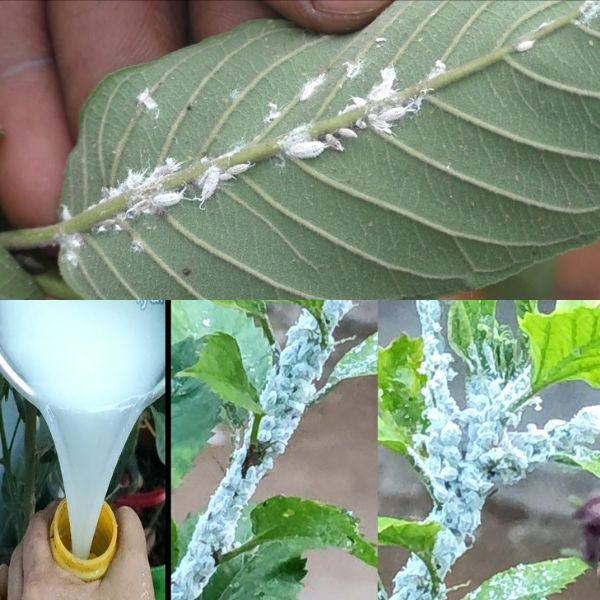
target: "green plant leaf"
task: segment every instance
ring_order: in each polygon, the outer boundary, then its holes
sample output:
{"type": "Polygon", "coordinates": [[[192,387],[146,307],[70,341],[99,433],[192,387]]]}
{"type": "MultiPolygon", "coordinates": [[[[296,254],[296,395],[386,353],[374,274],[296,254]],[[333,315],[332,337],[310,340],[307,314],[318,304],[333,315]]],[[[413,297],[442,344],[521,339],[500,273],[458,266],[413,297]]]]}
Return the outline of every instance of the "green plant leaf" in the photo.
{"type": "Polygon", "coordinates": [[[180,543],[178,531],[175,521],[171,517],[170,528],[170,537],[171,559],[171,570],[173,571],[179,563],[180,555],[180,543]]]}
{"type": "Polygon", "coordinates": [[[155,600],[165,600],[166,596],[166,570],[164,565],[152,568],[151,572],[155,596],[155,600]]]}
{"type": "Polygon", "coordinates": [[[378,437],[380,443],[390,449],[404,454],[411,443],[413,434],[423,430],[427,424],[424,414],[426,406],[420,391],[426,382],[426,376],[418,372],[423,356],[423,341],[419,338],[412,338],[402,335],[385,348],[379,350],[378,361],[379,408],[378,437]]]}
{"type": "Polygon", "coordinates": [[[576,452],[568,454],[562,453],[551,457],[557,462],[579,468],[591,473],[600,479],[600,451],[588,449],[584,447],[579,447],[576,452]]]}
{"type": "Polygon", "coordinates": [[[520,565],[495,575],[483,584],[476,590],[466,595],[464,600],[544,600],[550,595],[559,593],[586,571],[589,567],[585,562],[578,558],[563,558],[536,563],[520,565]]]}
{"type": "Polygon", "coordinates": [[[489,339],[489,331],[495,322],[496,300],[467,300],[452,302],[448,316],[448,340],[455,352],[470,365],[471,361],[468,348],[472,345],[478,348],[484,340],[489,339]],[[483,324],[487,325],[486,329],[480,328],[483,324]]]}
{"type": "Polygon", "coordinates": [[[256,506],[251,513],[251,517],[253,537],[233,552],[237,555],[269,542],[284,541],[288,552],[298,555],[306,550],[332,547],[344,550],[371,566],[377,566],[376,548],[360,534],[358,520],[350,513],[335,506],[323,504],[315,501],[292,497],[275,496],[256,506]]]}
{"type": "Polygon", "coordinates": [[[198,379],[207,385],[223,402],[227,402],[256,414],[263,414],[257,391],[249,381],[246,373],[238,345],[234,337],[224,333],[213,333],[202,338],[202,344],[197,362],[191,367],[178,373],[177,377],[190,377],[198,379]]]}
{"type": "Polygon", "coordinates": [[[44,299],[45,295],[35,282],[32,276],[22,269],[15,259],[4,249],[0,247],[0,300],[5,299],[44,299]]]}
{"type": "Polygon", "coordinates": [[[172,488],[175,489],[181,482],[185,474],[190,470],[197,455],[205,449],[214,429],[220,421],[221,401],[207,386],[197,379],[183,379],[174,377],[174,374],[194,364],[197,359],[202,340],[190,337],[171,345],[171,462],[172,488]]]}
{"type": "Polygon", "coordinates": [[[383,546],[399,546],[412,553],[416,554],[426,564],[435,585],[439,585],[439,578],[433,563],[433,552],[439,532],[443,527],[436,523],[416,522],[387,517],[378,517],[378,545],[383,546]]]}
{"type": "Polygon", "coordinates": [[[199,600],[297,600],[302,587],[302,581],[306,574],[306,560],[296,556],[289,558],[289,553],[285,544],[281,542],[273,542],[262,546],[250,555],[243,555],[219,565],[200,597],[199,600]]]}
{"type": "Polygon", "coordinates": [[[378,357],[377,334],[375,333],[364,340],[349,350],[338,362],[329,376],[327,382],[319,391],[316,398],[317,401],[330,392],[339,384],[348,379],[373,375],[377,375],[377,363],[378,357]]]}
{"type": "Polygon", "coordinates": [[[600,307],[600,300],[556,300],[555,312],[569,311],[576,308],[583,307],[595,308],[600,307]]]}
{"type": "Polygon", "coordinates": [[[73,217],[60,231],[84,230],[75,258],[64,243],[59,263],[66,281],[84,297],[194,297],[233,298],[348,297],[429,297],[461,289],[485,286],[577,246],[591,243],[599,238],[600,136],[594,135],[600,109],[598,20],[584,26],[573,22],[583,2],[480,2],[455,1],[396,2],[362,32],[345,36],[316,36],[281,20],[251,22],[150,63],[112,73],[97,88],[82,111],[77,145],[69,160],[62,197],[73,217]],[[128,170],[149,172],[171,156],[185,167],[170,178],[164,189],[186,189],[187,196],[194,196],[192,181],[210,166],[257,163],[237,179],[222,183],[201,211],[197,202],[183,201],[159,214],[124,220],[119,231],[88,233],[92,224],[124,211],[127,196],[99,204],[103,187],[114,187],[127,178],[128,170]],[[431,87],[418,113],[399,120],[391,135],[369,128],[344,141],[344,152],[326,151],[314,159],[279,158],[281,139],[305,123],[315,136],[333,132],[355,114],[338,115],[353,97],[366,97],[390,65],[397,71],[398,102],[431,87]],[[449,71],[430,83],[426,80],[437,59],[445,62],[449,71]],[[150,111],[136,98],[147,89],[157,107],[150,111]],[[537,42],[528,52],[515,52],[518,42],[528,38],[537,42]],[[316,81],[314,92],[306,99],[306,84],[316,81]]]}
{"type": "Polygon", "coordinates": [[[594,387],[600,387],[600,309],[583,306],[569,311],[556,311],[550,314],[526,314],[519,322],[521,328],[529,337],[533,367],[532,382],[533,391],[536,392],[551,384],[572,380],[582,380],[594,387]]]}
{"type": "MultiPolygon", "coordinates": [[[[172,344],[187,338],[200,338],[211,333],[222,332],[233,336],[237,342],[248,377],[257,390],[261,390],[265,383],[267,373],[272,365],[273,356],[269,341],[261,328],[257,327],[253,320],[239,310],[208,301],[175,301],[171,303],[172,315],[172,344]]],[[[184,365],[174,373],[190,366],[197,361],[195,357],[194,360],[184,365]]]]}

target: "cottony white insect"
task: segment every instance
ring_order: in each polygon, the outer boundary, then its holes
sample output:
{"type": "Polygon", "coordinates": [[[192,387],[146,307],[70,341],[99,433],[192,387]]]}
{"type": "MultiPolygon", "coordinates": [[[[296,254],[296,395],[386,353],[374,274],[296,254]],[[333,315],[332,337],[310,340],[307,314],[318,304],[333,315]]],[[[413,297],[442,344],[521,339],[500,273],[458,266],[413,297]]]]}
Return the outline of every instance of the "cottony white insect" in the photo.
{"type": "Polygon", "coordinates": [[[159,193],[152,198],[151,202],[153,207],[160,208],[164,208],[176,205],[176,204],[180,203],[184,196],[184,190],[179,191],[159,193]]]}
{"type": "Polygon", "coordinates": [[[213,165],[214,166],[209,167],[197,181],[197,185],[201,188],[201,195],[199,199],[200,207],[203,207],[204,203],[216,192],[220,179],[221,171],[218,167],[213,165]]]}
{"type": "Polygon", "coordinates": [[[348,138],[356,138],[358,137],[357,133],[353,130],[348,128],[341,128],[337,130],[337,133],[343,137],[348,138]]]}
{"type": "Polygon", "coordinates": [[[278,108],[277,104],[270,102],[268,106],[270,110],[268,114],[267,114],[262,122],[267,123],[271,122],[279,117],[281,113],[278,109],[278,108]]]}
{"type": "Polygon", "coordinates": [[[378,37],[374,40],[378,43],[383,43],[387,41],[387,38],[383,37],[378,37]]]}
{"type": "Polygon", "coordinates": [[[327,146],[337,151],[343,151],[343,146],[339,140],[333,135],[329,133],[325,135],[325,142],[327,146]]]}
{"type": "Polygon", "coordinates": [[[517,52],[525,52],[529,50],[534,46],[535,42],[534,40],[526,40],[519,42],[516,47],[517,52]]]}
{"type": "Polygon", "coordinates": [[[389,67],[382,70],[380,73],[382,80],[380,83],[374,86],[368,95],[368,100],[376,102],[387,99],[394,93],[393,86],[396,77],[396,73],[394,67],[389,67]]]}
{"type": "Polygon", "coordinates": [[[587,25],[594,19],[600,16],[600,1],[596,0],[586,0],[583,4],[580,9],[580,15],[579,22],[582,24],[587,25]]]}
{"type": "Polygon", "coordinates": [[[71,219],[72,217],[70,210],[67,205],[61,205],[61,211],[60,215],[61,221],[67,221],[71,219]]]}
{"type": "Polygon", "coordinates": [[[301,159],[315,158],[321,154],[325,150],[327,146],[325,143],[318,141],[301,141],[286,146],[284,149],[286,154],[291,157],[301,159]]]}
{"type": "Polygon", "coordinates": [[[361,70],[361,63],[354,63],[347,61],[342,64],[346,67],[346,74],[349,79],[353,79],[358,75],[361,70]]]}
{"type": "Polygon", "coordinates": [[[79,257],[79,250],[84,246],[83,237],[79,234],[69,234],[61,237],[59,241],[64,254],[64,258],[71,266],[75,267],[78,265],[79,257]]]}
{"type": "Polygon", "coordinates": [[[143,251],[143,245],[141,241],[137,239],[133,239],[131,243],[130,248],[132,252],[138,253],[143,251]]]}
{"type": "Polygon", "coordinates": [[[159,114],[159,110],[157,102],[153,99],[148,88],[146,88],[136,97],[138,104],[142,105],[149,111],[155,113],[155,118],[158,118],[159,114]]]}
{"type": "Polygon", "coordinates": [[[254,163],[248,162],[230,166],[225,173],[220,174],[220,180],[225,181],[233,179],[237,176],[244,173],[254,165],[254,163]]]}
{"type": "Polygon", "coordinates": [[[326,74],[322,73],[315,78],[307,82],[304,86],[300,95],[299,99],[301,102],[306,100],[310,98],[318,87],[324,83],[326,79],[326,74]]]}

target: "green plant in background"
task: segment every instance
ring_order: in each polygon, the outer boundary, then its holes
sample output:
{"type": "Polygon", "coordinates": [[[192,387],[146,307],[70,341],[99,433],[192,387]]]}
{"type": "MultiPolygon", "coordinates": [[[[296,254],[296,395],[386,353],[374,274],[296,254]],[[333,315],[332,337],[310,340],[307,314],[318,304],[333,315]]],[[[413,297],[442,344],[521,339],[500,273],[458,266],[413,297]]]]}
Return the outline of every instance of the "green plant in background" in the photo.
{"type": "MultiPolygon", "coordinates": [[[[390,596],[381,585],[379,599],[402,600],[442,600],[448,597],[445,580],[457,560],[474,545],[477,552],[476,534],[484,504],[497,486],[517,483],[537,466],[553,461],[600,475],[600,453],[589,448],[600,432],[600,404],[582,409],[568,421],[550,419],[541,429],[532,424],[519,428],[525,407],[533,406],[542,411],[542,400],[537,394],[552,384],[574,380],[583,381],[595,388],[600,387],[600,307],[598,301],[558,301],[552,314],[539,313],[536,301],[514,301],[519,330],[515,331],[496,320],[496,301],[451,301],[446,316],[439,301],[418,301],[417,305],[423,336],[414,339],[404,335],[379,352],[380,423],[378,440],[385,448],[404,455],[418,473],[432,500],[433,508],[425,522],[414,522],[381,516],[379,523],[379,545],[399,546],[411,552],[408,562],[397,572],[390,596]],[[457,374],[451,366],[457,362],[465,375],[465,403],[455,401],[449,385],[457,374]]],[[[540,600],[559,592],[589,568],[583,559],[573,557],[517,566],[494,576],[463,598],[467,600],[540,600]]],[[[593,564],[597,556],[598,537],[589,534],[585,558],[593,564]]]]}
{"type": "MultiPolygon", "coordinates": [[[[8,564],[15,548],[24,535],[30,520],[34,513],[62,493],[62,480],[58,459],[51,436],[34,405],[27,401],[0,376],[0,478],[2,482],[0,504],[0,563],[8,564]]],[[[159,399],[143,414],[129,436],[114,472],[107,494],[107,500],[111,502],[136,493],[144,482],[136,451],[141,430],[146,430],[154,439],[157,453],[164,466],[165,449],[164,424],[164,399],[159,399]]],[[[156,600],[165,600],[165,567],[152,568],[156,600]]],[[[161,503],[156,509],[147,528],[149,535],[160,518],[164,507],[161,503]]]]}
{"type": "Polygon", "coordinates": [[[204,512],[179,526],[172,522],[172,597],[177,600],[226,598],[244,600],[264,598],[292,599],[297,597],[306,573],[303,555],[307,550],[330,547],[343,549],[372,567],[376,565],[376,550],[359,532],[358,521],[343,509],[306,499],[278,496],[256,505],[250,502],[259,482],[274,466],[274,462],[284,452],[306,409],[322,398],[345,379],[375,374],[377,358],[376,339],[374,335],[357,344],[341,357],[319,390],[315,386],[334,349],[333,333],[352,305],[344,301],[300,301],[301,315],[286,333],[286,345],[281,349],[271,328],[266,302],[243,302],[173,301],[172,307],[171,385],[172,389],[172,480],[174,489],[179,485],[198,454],[205,449],[216,427],[225,426],[231,431],[233,450],[228,468],[204,512]]]}
{"type": "Polygon", "coordinates": [[[255,21],[145,65],[127,68],[106,77],[82,110],[78,143],[69,160],[62,196],[61,223],[50,227],[0,233],[0,295],[39,298],[45,292],[93,297],[335,297],[426,297],[489,285],[570,249],[594,242],[600,235],[598,212],[600,138],[597,134],[600,97],[597,74],[600,69],[598,1],[444,1],[396,2],[364,31],[346,36],[317,36],[280,21],[255,21]],[[50,276],[30,278],[6,251],[59,243],[61,281],[50,276]]]}

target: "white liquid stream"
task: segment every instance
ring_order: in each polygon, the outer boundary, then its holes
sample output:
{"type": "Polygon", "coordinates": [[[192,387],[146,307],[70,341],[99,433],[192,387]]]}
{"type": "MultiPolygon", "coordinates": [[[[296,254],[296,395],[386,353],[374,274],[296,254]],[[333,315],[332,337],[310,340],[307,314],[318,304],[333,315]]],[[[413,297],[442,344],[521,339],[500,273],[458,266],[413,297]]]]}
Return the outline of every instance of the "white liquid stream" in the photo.
{"type": "Polygon", "coordinates": [[[0,306],[0,351],[31,390],[33,400],[46,420],[55,443],[63,478],[69,511],[73,553],[80,558],[88,558],[92,540],[103,501],[115,467],[126,440],[139,415],[152,398],[153,389],[165,375],[165,304],[149,303],[145,305],[132,301],[1,301],[0,306]]]}

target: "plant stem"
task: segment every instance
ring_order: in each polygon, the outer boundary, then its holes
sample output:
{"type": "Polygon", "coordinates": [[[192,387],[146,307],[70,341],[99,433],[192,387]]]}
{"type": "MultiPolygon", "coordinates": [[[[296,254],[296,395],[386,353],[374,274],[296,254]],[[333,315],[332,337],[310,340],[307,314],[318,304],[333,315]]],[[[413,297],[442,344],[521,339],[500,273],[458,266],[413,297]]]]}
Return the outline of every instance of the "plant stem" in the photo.
{"type": "Polygon", "coordinates": [[[253,417],[253,421],[251,434],[250,439],[250,447],[253,448],[257,446],[258,442],[257,437],[260,424],[261,420],[264,415],[260,414],[254,413],[253,417]]]}
{"type": "MultiPolygon", "coordinates": [[[[511,43],[496,49],[483,56],[431,79],[426,79],[396,94],[392,99],[367,105],[314,123],[307,128],[307,135],[317,137],[334,132],[343,127],[352,127],[357,120],[365,117],[368,113],[392,105],[397,105],[424,92],[439,90],[482,70],[500,61],[510,54],[516,52],[517,44],[511,43]]],[[[66,235],[86,232],[102,221],[113,218],[127,209],[135,191],[130,191],[91,206],[71,219],[51,226],[2,232],[0,236],[0,247],[15,249],[23,249],[39,247],[60,243],[60,238],[66,235]]],[[[281,145],[289,134],[285,134],[276,138],[248,146],[232,154],[223,156],[207,162],[197,162],[165,179],[163,189],[167,191],[179,189],[200,177],[209,167],[216,166],[224,170],[231,166],[248,162],[257,162],[273,157],[281,152],[281,145]]],[[[580,14],[579,8],[562,17],[556,19],[541,29],[528,36],[529,40],[535,41],[549,35],[578,18],[580,14]]]]}
{"type": "Polygon", "coordinates": [[[35,513],[36,501],[35,487],[36,475],[36,461],[35,456],[36,448],[37,426],[37,411],[34,405],[27,401],[25,404],[25,438],[24,443],[25,457],[24,492],[24,510],[25,522],[27,525],[35,513]]]}

